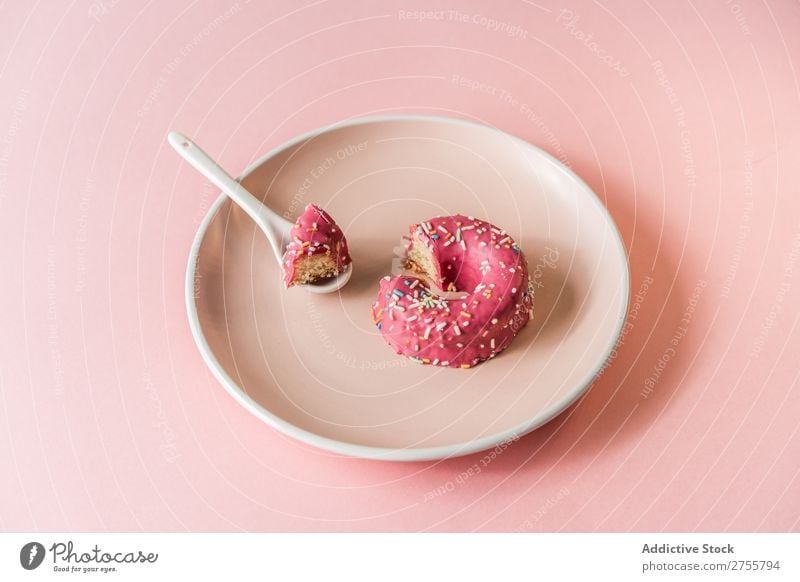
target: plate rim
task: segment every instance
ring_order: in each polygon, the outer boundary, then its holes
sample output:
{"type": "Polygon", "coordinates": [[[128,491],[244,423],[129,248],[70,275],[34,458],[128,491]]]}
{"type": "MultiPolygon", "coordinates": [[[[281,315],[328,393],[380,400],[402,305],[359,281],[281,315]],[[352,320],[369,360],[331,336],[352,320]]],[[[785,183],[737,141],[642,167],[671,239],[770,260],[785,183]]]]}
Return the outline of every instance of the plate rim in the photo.
{"type": "Polygon", "coordinates": [[[329,438],[304,429],[277,416],[251,398],[221,366],[203,334],[195,298],[195,276],[200,249],[209,226],[220,208],[229,198],[222,192],[209,207],[194,236],[189,255],[184,292],[188,318],[192,335],[204,361],[223,388],[244,408],[269,426],[295,439],[318,448],[347,456],[386,461],[428,461],[468,455],[520,438],[547,423],[569,407],[589,389],[597,375],[609,359],[620,337],[630,304],[631,279],[629,258],[619,230],[612,216],[597,194],[574,171],[543,149],[514,135],[493,126],[467,119],[446,116],[418,114],[364,115],[346,119],[305,132],[268,151],[245,168],[236,180],[242,180],[271,158],[306,140],[338,129],[373,123],[404,121],[424,121],[486,129],[500,134],[524,148],[531,149],[573,179],[588,193],[612,231],[616,250],[624,263],[624,288],[625,300],[617,317],[616,328],[611,340],[591,371],[561,399],[538,413],[532,418],[509,429],[478,439],[450,445],[398,449],[365,445],[329,438]]]}

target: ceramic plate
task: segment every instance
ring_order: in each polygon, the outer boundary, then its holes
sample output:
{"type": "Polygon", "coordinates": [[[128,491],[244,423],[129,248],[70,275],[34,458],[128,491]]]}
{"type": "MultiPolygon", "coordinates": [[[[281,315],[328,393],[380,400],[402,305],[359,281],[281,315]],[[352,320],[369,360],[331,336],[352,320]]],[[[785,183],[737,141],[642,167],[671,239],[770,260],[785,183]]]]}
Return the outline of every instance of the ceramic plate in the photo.
{"type": "Polygon", "coordinates": [[[293,220],[310,201],[327,209],[347,234],[355,269],[350,283],[338,293],[323,295],[283,288],[279,268],[265,238],[244,213],[221,195],[210,210],[199,231],[192,252],[185,286],[191,328],[203,357],[225,389],[247,409],[269,425],[306,443],[347,455],[393,460],[424,460],[465,454],[489,448],[539,427],[565,409],[585,391],[609,355],[620,333],[628,305],[629,275],[626,254],[617,229],[602,203],[583,181],[554,158],[526,142],[489,127],[461,120],[417,115],[355,119],[306,134],[267,154],[242,174],[241,182],[276,211],[293,220]],[[435,216],[459,213],[475,216],[503,227],[518,241],[527,258],[535,288],[535,316],[506,351],[494,359],[468,370],[422,366],[394,354],[373,324],[370,313],[380,278],[396,270],[399,240],[410,224],[435,216]]]}

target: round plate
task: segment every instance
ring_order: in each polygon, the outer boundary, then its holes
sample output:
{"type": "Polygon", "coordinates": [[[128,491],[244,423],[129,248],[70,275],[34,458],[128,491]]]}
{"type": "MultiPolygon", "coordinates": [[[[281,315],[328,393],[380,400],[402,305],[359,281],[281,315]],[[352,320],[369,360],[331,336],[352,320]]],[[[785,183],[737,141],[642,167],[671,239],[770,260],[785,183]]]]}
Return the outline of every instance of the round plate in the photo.
{"type": "Polygon", "coordinates": [[[186,283],[186,297],[191,328],[204,359],[220,382],[244,407],[270,425],[306,443],[346,455],[395,460],[425,460],[466,454],[489,448],[541,426],[575,401],[587,388],[608,357],[620,333],[628,305],[629,273],[625,250],[611,217],[590,188],[566,167],[540,149],[496,129],[458,119],[422,116],[393,116],[356,119],[314,131],[273,150],[245,171],[240,181],[277,212],[293,220],[310,201],[328,210],[346,233],[354,263],[353,279],[340,292],[324,296],[282,286],[280,269],[265,238],[245,214],[224,196],[216,200],[201,226],[192,249],[186,283]],[[422,366],[395,354],[379,334],[369,314],[381,277],[396,271],[399,240],[410,224],[435,216],[459,213],[485,219],[505,229],[522,245],[535,287],[535,317],[501,355],[470,370],[422,366]]]}

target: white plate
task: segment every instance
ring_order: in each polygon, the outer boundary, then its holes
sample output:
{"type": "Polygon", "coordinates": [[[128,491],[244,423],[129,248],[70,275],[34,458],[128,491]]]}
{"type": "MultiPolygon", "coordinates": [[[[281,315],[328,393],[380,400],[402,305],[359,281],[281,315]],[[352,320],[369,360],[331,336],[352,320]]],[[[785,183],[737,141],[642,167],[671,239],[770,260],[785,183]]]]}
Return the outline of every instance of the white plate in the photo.
{"type": "Polygon", "coordinates": [[[306,443],[347,455],[392,460],[420,460],[462,455],[489,448],[539,427],[569,406],[586,390],[614,347],[624,322],[629,298],[629,273],[625,249],[611,217],[591,189],[570,170],[542,150],[498,130],[464,120],[423,116],[391,116],[354,119],[306,134],[266,154],[243,173],[242,183],[278,212],[293,218],[311,201],[327,209],[346,232],[354,262],[354,278],[340,293],[324,296],[282,287],[280,269],[265,240],[246,215],[222,196],[211,207],[192,248],[186,282],[186,299],[191,329],[205,361],[228,392],[247,409],[269,425],[306,443]],[[380,337],[368,310],[377,293],[379,277],[391,273],[396,245],[409,224],[438,215],[457,213],[481,217],[507,230],[518,241],[526,255],[536,287],[534,318],[503,354],[468,371],[421,366],[394,354],[380,337]]]}

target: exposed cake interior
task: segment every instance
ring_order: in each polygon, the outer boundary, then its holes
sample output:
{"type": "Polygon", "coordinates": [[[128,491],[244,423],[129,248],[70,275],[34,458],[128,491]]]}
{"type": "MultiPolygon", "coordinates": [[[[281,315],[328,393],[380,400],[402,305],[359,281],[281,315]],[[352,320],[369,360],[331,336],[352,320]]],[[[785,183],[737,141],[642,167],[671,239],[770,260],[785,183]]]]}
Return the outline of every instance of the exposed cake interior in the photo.
{"type": "Polygon", "coordinates": [[[408,260],[412,268],[425,273],[437,286],[441,286],[441,282],[435,260],[434,260],[432,251],[428,249],[424,243],[418,239],[416,235],[412,237],[412,242],[408,251],[408,260]]]}
{"type": "Polygon", "coordinates": [[[439,274],[439,270],[433,257],[433,251],[426,246],[424,242],[419,239],[415,233],[411,238],[411,243],[408,249],[408,258],[409,266],[414,270],[427,275],[431,283],[441,291],[443,291],[442,286],[442,279],[439,274]]]}
{"type": "Polygon", "coordinates": [[[294,275],[290,285],[298,285],[314,283],[324,279],[338,275],[338,271],[336,261],[329,255],[313,255],[299,258],[295,261],[294,268],[294,275]]]}

